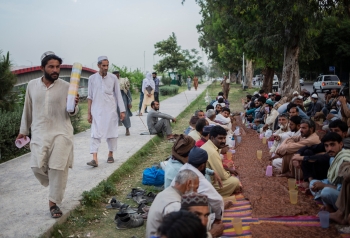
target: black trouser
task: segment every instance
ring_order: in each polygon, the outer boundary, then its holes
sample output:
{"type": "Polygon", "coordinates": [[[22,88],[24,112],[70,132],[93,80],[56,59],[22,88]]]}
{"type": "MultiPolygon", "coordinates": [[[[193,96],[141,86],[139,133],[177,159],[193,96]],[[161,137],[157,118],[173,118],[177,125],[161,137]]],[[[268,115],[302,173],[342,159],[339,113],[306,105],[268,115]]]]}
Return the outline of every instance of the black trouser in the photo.
{"type": "Polygon", "coordinates": [[[326,179],[327,177],[328,170],[330,166],[329,164],[329,160],[330,158],[328,154],[319,154],[321,155],[316,155],[312,156],[312,159],[316,161],[315,162],[305,161],[302,162],[301,167],[303,174],[304,181],[309,181],[310,176],[311,178],[319,180],[326,179]]]}
{"type": "Polygon", "coordinates": [[[159,92],[154,92],[154,100],[159,102],[159,92]]]}

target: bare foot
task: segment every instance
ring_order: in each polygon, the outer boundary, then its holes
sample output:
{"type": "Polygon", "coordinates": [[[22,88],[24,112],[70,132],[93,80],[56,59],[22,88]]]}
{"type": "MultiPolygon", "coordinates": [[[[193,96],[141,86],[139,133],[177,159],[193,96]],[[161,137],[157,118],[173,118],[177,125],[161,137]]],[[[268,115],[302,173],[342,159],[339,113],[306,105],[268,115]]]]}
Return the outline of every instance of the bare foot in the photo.
{"type": "Polygon", "coordinates": [[[232,201],[228,201],[224,203],[224,209],[227,209],[231,207],[233,203],[232,201]]]}
{"type": "MultiPolygon", "coordinates": [[[[330,213],[330,214],[329,218],[339,224],[344,225],[348,222],[348,221],[344,219],[344,214],[339,210],[333,213],[330,213]]],[[[349,217],[350,219],[350,214],[349,217]]]]}

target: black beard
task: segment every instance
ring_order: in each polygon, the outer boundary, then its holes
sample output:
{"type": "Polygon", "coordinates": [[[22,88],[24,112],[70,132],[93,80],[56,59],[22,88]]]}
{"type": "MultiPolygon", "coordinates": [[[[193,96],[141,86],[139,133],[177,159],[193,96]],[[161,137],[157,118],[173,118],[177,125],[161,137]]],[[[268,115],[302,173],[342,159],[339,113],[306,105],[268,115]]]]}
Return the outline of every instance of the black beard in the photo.
{"type": "Polygon", "coordinates": [[[59,74],[55,73],[51,74],[51,75],[45,72],[44,71],[44,75],[45,79],[46,79],[52,83],[53,82],[58,79],[59,74]],[[57,78],[56,79],[52,78],[52,75],[57,75],[57,78]]]}
{"type": "Polygon", "coordinates": [[[206,172],[206,168],[205,168],[201,171],[200,171],[205,177],[206,172]]]}

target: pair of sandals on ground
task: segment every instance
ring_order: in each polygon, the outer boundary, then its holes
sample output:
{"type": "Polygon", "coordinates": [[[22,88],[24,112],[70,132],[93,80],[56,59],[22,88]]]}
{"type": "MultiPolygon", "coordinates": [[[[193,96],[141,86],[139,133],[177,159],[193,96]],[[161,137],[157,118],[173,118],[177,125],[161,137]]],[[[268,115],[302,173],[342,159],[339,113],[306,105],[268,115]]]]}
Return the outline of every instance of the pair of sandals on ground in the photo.
{"type": "MultiPolygon", "coordinates": [[[[98,163],[94,160],[89,161],[91,162],[87,162],[87,165],[94,167],[98,167],[98,163]]],[[[107,162],[108,163],[114,163],[114,158],[112,157],[108,157],[107,162]]]]}

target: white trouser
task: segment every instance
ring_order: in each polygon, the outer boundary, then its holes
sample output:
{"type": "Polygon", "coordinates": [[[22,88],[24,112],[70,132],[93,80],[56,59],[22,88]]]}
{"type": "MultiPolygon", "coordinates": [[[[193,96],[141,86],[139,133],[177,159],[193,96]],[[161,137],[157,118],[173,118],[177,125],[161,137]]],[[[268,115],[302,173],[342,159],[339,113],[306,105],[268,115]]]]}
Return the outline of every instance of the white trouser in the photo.
{"type": "Polygon", "coordinates": [[[282,163],[283,159],[281,158],[277,158],[272,161],[272,165],[276,168],[280,170],[282,169],[282,163]]]}
{"type": "Polygon", "coordinates": [[[54,203],[59,204],[62,202],[67,182],[69,164],[68,166],[68,162],[64,170],[59,170],[51,169],[43,167],[42,168],[34,167],[31,168],[34,173],[35,176],[44,187],[50,186],[49,189],[49,200],[54,203]]]}
{"type": "MultiPolygon", "coordinates": [[[[97,153],[98,151],[98,149],[101,143],[101,138],[91,138],[90,153],[97,153]]],[[[109,151],[113,152],[114,151],[117,149],[117,137],[113,138],[108,138],[106,139],[108,146],[109,151]]]]}

